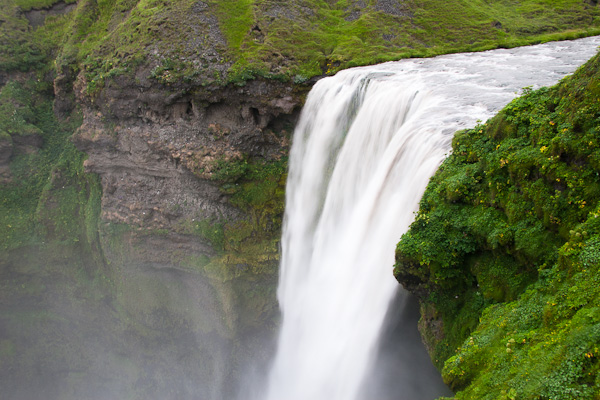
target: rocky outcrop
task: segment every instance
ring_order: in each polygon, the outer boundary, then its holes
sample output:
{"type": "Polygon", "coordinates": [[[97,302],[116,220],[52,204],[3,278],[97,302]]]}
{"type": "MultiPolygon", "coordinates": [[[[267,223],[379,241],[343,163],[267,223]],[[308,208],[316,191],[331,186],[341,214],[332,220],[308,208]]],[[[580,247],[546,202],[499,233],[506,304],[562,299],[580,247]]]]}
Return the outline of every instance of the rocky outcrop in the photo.
{"type": "Polygon", "coordinates": [[[5,135],[0,137],[0,183],[6,183],[10,181],[10,158],[12,154],[13,150],[13,145],[11,137],[9,135],[5,135]]]}
{"type": "MultiPolygon", "coordinates": [[[[75,99],[83,109],[83,122],[72,139],[75,145],[87,154],[85,171],[99,175],[102,188],[99,240],[102,256],[116,287],[111,304],[119,310],[119,318],[133,321],[127,341],[148,343],[147,347],[133,346],[131,357],[138,357],[162,346],[168,350],[136,362],[136,367],[143,370],[154,362],[166,385],[159,385],[159,391],[181,379],[195,382],[181,391],[178,398],[234,398],[249,365],[264,369],[273,348],[278,312],[275,295],[278,263],[277,247],[278,229],[261,234],[264,241],[240,250],[219,245],[201,229],[241,228],[260,219],[260,212],[231,201],[231,192],[224,189],[221,166],[237,162],[256,160],[266,163],[276,162],[287,155],[291,130],[309,86],[295,86],[275,81],[254,80],[243,86],[203,87],[161,84],[140,70],[132,80],[120,76],[91,97],[83,72],[79,74],[74,84],[75,99]],[[169,366],[179,363],[173,357],[181,355],[184,367],[168,371],[169,366]]],[[[148,399],[156,395],[145,389],[139,389],[148,399]]],[[[155,382],[155,378],[146,374],[147,382],[155,382]]],[[[104,369],[99,374],[111,377],[104,369]]]]}
{"type": "Polygon", "coordinates": [[[12,136],[12,140],[16,151],[26,153],[30,153],[38,151],[43,145],[44,141],[41,135],[36,133],[31,134],[23,135],[16,135],[12,136]]]}
{"type": "Polygon", "coordinates": [[[40,26],[44,24],[45,20],[48,16],[52,16],[61,15],[72,11],[76,8],[77,4],[75,3],[67,3],[63,1],[60,1],[50,6],[45,8],[34,8],[24,13],[25,16],[29,22],[34,28],[40,26]]]}
{"type": "Polygon", "coordinates": [[[0,183],[8,183],[12,180],[10,168],[11,159],[14,153],[24,153],[29,154],[37,152],[43,146],[43,139],[40,134],[17,135],[11,136],[7,134],[0,136],[0,183]]]}
{"type": "Polygon", "coordinates": [[[112,82],[93,100],[85,94],[86,83],[81,73],[76,85],[79,103],[84,105],[84,121],[73,139],[78,148],[89,155],[85,163],[86,170],[100,175],[103,187],[102,216],[104,221],[124,223],[144,229],[167,229],[176,231],[185,221],[204,220],[235,220],[242,217],[241,211],[228,203],[227,196],[218,189],[221,183],[214,177],[219,163],[256,158],[267,161],[277,160],[287,153],[289,142],[288,130],[295,120],[306,90],[295,88],[287,84],[269,81],[253,81],[242,87],[232,85],[224,88],[212,88],[166,87],[147,78],[138,82],[123,80],[112,82]]]}

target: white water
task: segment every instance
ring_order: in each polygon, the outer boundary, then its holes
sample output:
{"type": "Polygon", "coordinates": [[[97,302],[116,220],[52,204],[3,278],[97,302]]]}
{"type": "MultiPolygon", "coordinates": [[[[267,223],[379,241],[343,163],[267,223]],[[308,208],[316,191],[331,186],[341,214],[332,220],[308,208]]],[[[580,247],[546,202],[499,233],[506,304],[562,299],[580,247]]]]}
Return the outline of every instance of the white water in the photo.
{"type": "Polygon", "coordinates": [[[392,276],[395,245],[411,223],[426,184],[449,150],[452,136],[456,130],[474,126],[477,120],[485,120],[514,97],[522,87],[551,85],[594,55],[600,38],[589,38],[576,41],[546,44],[524,48],[445,56],[431,59],[409,60],[344,71],[318,82],[310,93],[294,135],[287,188],[285,223],[282,241],[282,260],[278,293],[283,319],[276,356],[271,369],[264,398],[268,400],[356,400],[368,369],[376,367],[377,342],[388,306],[399,286],[392,276]]]}

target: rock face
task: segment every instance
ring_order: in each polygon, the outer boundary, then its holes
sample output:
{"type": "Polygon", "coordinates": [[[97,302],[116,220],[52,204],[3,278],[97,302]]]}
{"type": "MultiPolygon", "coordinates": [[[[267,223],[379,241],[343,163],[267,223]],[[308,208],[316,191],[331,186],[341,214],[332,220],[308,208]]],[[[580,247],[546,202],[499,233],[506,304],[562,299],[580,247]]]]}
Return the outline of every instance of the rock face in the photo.
{"type": "MultiPolygon", "coordinates": [[[[50,157],[43,146],[54,146],[58,163],[42,178],[31,226],[37,236],[21,247],[4,251],[0,260],[0,384],[7,399],[49,400],[142,398],[219,400],[236,398],[251,370],[264,370],[273,350],[279,312],[276,299],[279,230],[283,208],[284,167],[292,128],[310,85],[256,78],[244,84],[227,84],[219,77],[233,64],[226,59],[225,42],[216,19],[203,2],[187,2],[194,5],[182,8],[180,23],[187,24],[185,43],[196,58],[190,60],[195,80],[171,75],[169,51],[150,42],[144,50],[149,59],[131,67],[128,72],[101,79],[63,53],[59,58],[53,83],[55,120],[49,115],[36,120],[38,106],[51,91],[34,94],[28,102],[4,95],[26,118],[28,132],[0,136],[0,181],[10,182],[11,162],[50,157]],[[86,157],[81,170],[81,156],[69,145],[54,143],[54,129],[76,119],[79,111],[83,121],[70,140],[86,157]],[[42,130],[32,129],[41,121],[47,124],[42,130]]],[[[97,2],[78,1],[73,24],[83,31],[88,28],[81,16],[97,17],[97,2]]],[[[53,8],[25,13],[38,33],[44,31],[43,19],[58,9],[53,8]]],[[[0,72],[2,83],[14,81],[14,76],[0,72]]],[[[149,23],[150,30],[174,21],[149,23]]],[[[74,4],[62,10],[67,14],[74,4]]]]}
{"type": "MultiPolygon", "coordinates": [[[[259,78],[227,83],[225,76],[233,63],[212,4],[198,1],[168,2],[148,18],[146,2],[117,2],[109,15],[107,41],[82,62],[74,53],[90,30],[90,22],[107,18],[97,1],[83,0],[68,5],[58,2],[50,8],[29,10],[11,16],[30,35],[48,36],[48,20],[63,30],[54,74],[23,76],[1,70],[9,62],[0,56],[0,82],[6,87],[0,106],[10,106],[0,137],[0,180],[7,183],[1,197],[11,200],[32,192],[30,204],[16,212],[0,213],[4,237],[0,267],[0,384],[7,399],[52,400],[141,398],[222,400],[236,398],[252,370],[264,371],[272,352],[279,315],[276,298],[279,235],[282,216],[286,158],[293,125],[312,81],[301,83],[259,78]],[[39,165],[48,170],[30,172],[38,178],[20,186],[26,167],[39,165]],[[13,108],[22,118],[20,130],[12,122],[13,108]],[[19,223],[24,235],[16,237],[13,227],[19,223]],[[68,139],[80,117],[82,123],[68,139]],[[59,134],[66,143],[56,143],[59,134]]],[[[24,55],[37,51],[26,48],[24,55]]]]}
{"type": "MultiPolygon", "coordinates": [[[[287,155],[290,127],[294,122],[306,91],[280,82],[255,80],[243,86],[199,88],[165,86],[149,79],[111,81],[96,97],[87,96],[85,76],[81,73],[75,82],[76,101],[83,107],[83,123],[71,140],[88,155],[84,165],[86,171],[99,175],[102,189],[99,240],[103,258],[115,283],[116,293],[110,302],[119,310],[120,318],[130,319],[135,327],[126,337],[131,347],[122,351],[134,358],[165,346],[165,351],[135,363],[140,370],[155,365],[165,382],[159,383],[155,375],[141,374],[159,391],[151,394],[145,388],[138,391],[148,398],[216,399],[233,398],[250,366],[264,366],[271,353],[278,314],[275,291],[277,285],[278,229],[266,233],[252,232],[266,239],[256,245],[257,250],[240,250],[220,244],[198,227],[234,229],[260,216],[260,212],[231,201],[231,195],[224,189],[223,165],[254,160],[268,165],[287,155]],[[167,387],[184,381],[195,382],[179,389],[177,397],[169,397],[167,387]],[[182,354],[181,361],[174,360],[174,354],[182,354]]],[[[94,372],[113,380],[112,375],[101,369],[94,372]]]]}
{"type": "Polygon", "coordinates": [[[294,90],[291,86],[275,82],[254,81],[242,87],[232,86],[212,91],[206,90],[192,94],[186,92],[190,88],[180,88],[173,92],[147,81],[137,85],[132,82],[116,82],[104,89],[93,105],[84,95],[85,81],[78,81],[81,104],[86,104],[84,122],[73,139],[77,147],[89,155],[85,164],[86,170],[101,175],[103,189],[102,216],[105,221],[124,223],[146,229],[175,229],[186,221],[197,220],[234,220],[242,217],[239,210],[229,204],[226,197],[219,189],[219,183],[214,175],[220,164],[236,160],[259,159],[268,162],[276,160],[287,154],[289,137],[281,132],[284,126],[293,122],[300,107],[304,93],[294,90]]]}
{"type": "Polygon", "coordinates": [[[7,135],[0,138],[0,183],[6,183],[10,181],[10,158],[12,154],[13,150],[13,145],[11,137],[7,135]]]}
{"type": "Polygon", "coordinates": [[[46,8],[34,9],[29,10],[25,14],[25,16],[29,22],[33,27],[38,27],[44,24],[46,17],[51,16],[61,15],[73,11],[76,7],[76,3],[72,3],[68,4],[64,1],[60,1],[46,8]]]}
{"type": "MultiPolygon", "coordinates": [[[[245,87],[230,87],[201,94],[174,96],[159,86],[149,87],[147,95],[133,96],[134,86],[124,86],[122,91],[111,87],[92,103],[80,90],[79,104],[83,105],[84,121],[71,140],[88,155],[84,165],[88,174],[77,174],[60,167],[54,170],[39,203],[36,219],[49,242],[7,252],[0,262],[0,370],[0,383],[8,399],[117,399],[121,398],[213,400],[235,399],[251,369],[264,370],[273,349],[278,316],[276,297],[278,257],[278,224],[271,221],[281,217],[281,207],[269,212],[232,199],[232,192],[224,189],[220,162],[259,160],[267,166],[286,155],[289,139],[282,129],[295,118],[303,94],[279,83],[256,82],[245,87]],[[67,208],[64,204],[70,193],[80,197],[67,208]],[[100,186],[95,189],[88,179],[96,175],[100,186]]],[[[0,152],[8,168],[13,143],[0,141],[0,152]]],[[[14,146],[22,149],[35,145],[26,141],[14,146]]]]}

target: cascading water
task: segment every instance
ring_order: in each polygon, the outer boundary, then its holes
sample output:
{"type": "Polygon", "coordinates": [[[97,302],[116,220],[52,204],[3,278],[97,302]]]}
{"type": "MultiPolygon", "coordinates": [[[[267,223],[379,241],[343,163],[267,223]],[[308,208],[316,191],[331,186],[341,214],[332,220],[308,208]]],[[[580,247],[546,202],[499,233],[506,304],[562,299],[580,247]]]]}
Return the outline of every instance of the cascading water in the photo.
{"type": "Polygon", "coordinates": [[[599,37],[516,49],[453,55],[421,60],[410,60],[348,70],[318,82],[310,93],[294,135],[288,180],[279,292],[283,320],[276,354],[263,398],[267,400],[357,400],[367,369],[374,367],[378,337],[390,302],[399,287],[392,276],[395,245],[410,224],[428,180],[449,150],[453,133],[487,118],[512,99],[523,86],[552,84],[596,53],[599,37]]]}

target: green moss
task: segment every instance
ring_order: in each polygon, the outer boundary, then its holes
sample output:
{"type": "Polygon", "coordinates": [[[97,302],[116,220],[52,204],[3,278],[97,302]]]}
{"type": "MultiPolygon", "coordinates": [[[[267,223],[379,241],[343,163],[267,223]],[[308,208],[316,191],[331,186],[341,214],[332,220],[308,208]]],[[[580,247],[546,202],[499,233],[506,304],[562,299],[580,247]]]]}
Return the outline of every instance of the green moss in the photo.
{"type": "Polygon", "coordinates": [[[392,14],[385,14],[377,8],[376,2],[367,2],[364,8],[350,6],[347,1],[326,2],[318,0],[306,0],[300,3],[287,1],[275,3],[267,2],[210,2],[216,8],[221,28],[228,40],[229,47],[236,60],[230,71],[230,81],[237,82],[260,76],[266,77],[277,75],[302,79],[323,74],[329,74],[343,68],[411,57],[431,56],[451,52],[480,50],[501,47],[508,47],[600,33],[597,27],[598,9],[577,0],[551,2],[536,0],[521,2],[517,8],[512,1],[489,2],[480,0],[450,1],[416,0],[400,3],[392,14]],[[283,56],[285,63],[279,61],[283,56]]]}
{"type": "MultiPolygon", "coordinates": [[[[0,69],[6,71],[22,71],[39,70],[44,72],[52,69],[51,63],[58,53],[59,47],[62,43],[67,24],[73,13],[59,16],[48,16],[42,26],[32,30],[23,12],[32,8],[42,8],[58,2],[47,0],[3,0],[0,10],[0,18],[3,22],[0,26],[0,69]]],[[[66,3],[74,2],[70,0],[66,3]]]]}
{"type": "Polygon", "coordinates": [[[206,219],[199,221],[192,221],[191,224],[193,233],[209,241],[215,249],[219,250],[223,250],[224,246],[225,239],[224,228],[224,224],[219,221],[213,221],[206,219]]]}
{"type": "Polygon", "coordinates": [[[232,203],[240,208],[246,209],[250,208],[255,210],[268,208],[269,212],[274,215],[282,213],[285,180],[287,176],[287,157],[282,158],[282,159],[270,162],[262,161],[257,161],[248,163],[244,161],[245,168],[244,173],[238,177],[235,181],[227,181],[227,185],[223,185],[222,190],[228,193],[232,194],[232,203]]]}
{"type": "Polygon", "coordinates": [[[216,3],[218,8],[220,20],[222,21],[222,30],[227,35],[227,39],[231,46],[235,48],[240,47],[247,33],[251,30],[254,19],[254,15],[253,10],[255,2],[254,0],[224,0],[216,3]]]}
{"type": "Polygon", "coordinates": [[[526,0],[515,6],[513,1],[453,0],[442,2],[430,0],[412,0],[400,3],[390,15],[382,12],[375,1],[367,1],[363,8],[344,0],[327,2],[320,0],[269,2],[251,0],[237,1],[207,1],[201,4],[193,0],[164,1],[158,0],[80,0],[75,11],[64,16],[48,18],[46,25],[33,31],[27,28],[27,21],[19,11],[48,6],[56,2],[51,0],[5,0],[7,4],[3,11],[6,22],[0,31],[3,36],[0,66],[9,69],[26,69],[43,66],[48,57],[57,57],[58,70],[85,70],[89,94],[95,94],[110,80],[119,75],[132,74],[140,64],[153,65],[151,76],[166,85],[179,85],[183,81],[204,85],[244,82],[258,77],[302,82],[314,76],[333,73],[343,68],[411,57],[430,56],[452,52],[506,47],[599,34],[599,9],[579,0],[562,0],[558,1],[526,0]],[[217,16],[222,35],[216,32],[207,16],[217,16]],[[218,63],[231,66],[225,77],[218,63]],[[204,54],[211,47],[218,56],[204,54]]]}
{"type": "Polygon", "coordinates": [[[600,55],[595,57],[556,87],[530,91],[513,101],[494,118],[474,129],[456,134],[452,153],[432,179],[423,197],[417,217],[398,245],[395,272],[400,281],[417,282],[429,297],[424,300],[438,311],[444,324],[444,339],[436,344],[433,356],[443,368],[443,378],[457,392],[456,399],[595,399],[600,392],[598,363],[599,323],[597,282],[600,278],[600,255],[598,251],[600,170],[596,157],[600,137],[597,131],[600,112],[600,55]]]}
{"type": "Polygon", "coordinates": [[[68,139],[82,120],[74,113],[69,121],[59,122],[54,115],[50,96],[43,83],[32,81],[21,82],[9,81],[0,92],[0,128],[15,138],[30,135],[38,136],[42,144],[39,149],[20,152],[16,149],[10,162],[11,182],[0,186],[0,234],[3,251],[48,241],[92,243],[97,236],[96,230],[100,209],[101,188],[97,177],[83,173],[83,156],[68,139]]]}
{"type": "Polygon", "coordinates": [[[0,130],[12,136],[18,136],[41,135],[42,131],[36,125],[39,119],[38,114],[36,116],[34,100],[27,89],[28,85],[31,91],[31,82],[26,86],[19,82],[11,81],[6,84],[0,91],[0,130]]]}
{"type": "Polygon", "coordinates": [[[206,1],[207,9],[193,0],[164,1],[158,0],[86,0],[78,2],[76,10],[66,15],[47,18],[45,25],[34,30],[28,29],[28,22],[21,11],[51,6],[56,0],[5,0],[1,12],[4,23],[0,30],[0,68],[7,70],[41,68],[56,57],[58,71],[85,69],[89,94],[95,94],[110,80],[119,75],[132,74],[138,65],[153,63],[152,76],[165,85],[177,85],[182,80],[203,84],[242,83],[247,80],[260,77],[301,82],[314,76],[333,73],[343,68],[411,57],[521,45],[598,34],[598,8],[577,0],[546,1],[540,0],[522,1],[517,8],[512,1],[454,0],[449,1],[415,0],[399,3],[391,15],[379,10],[375,1],[367,1],[362,8],[344,0],[328,2],[320,0],[287,1],[275,3],[251,0],[237,1],[206,1]],[[212,14],[217,17],[226,45],[203,16],[212,14]],[[231,65],[226,77],[214,66],[219,63],[231,65]],[[215,48],[219,57],[205,56],[203,49],[215,48]]]}
{"type": "Polygon", "coordinates": [[[15,0],[15,2],[22,10],[26,11],[32,9],[41,9],[48,8],[55,4],[63,2],[68,4],[77,2],[74,0],[15,0]]]}
{"type": "Polygon", "coordinates": [[[33,66],[37,66],[43,58],[43,51],[31,41],[31,34],[28,28],[28,22],[24,17],[19,14],[19,10],[13,1],[8,1],[0,6],[0,16],[3,22],[0,31],[0,69],[9,71],[12,70],[27,70],[33,66]]]}
{"type": "Polygon", "coordinates": [[[483,313],[480,324],[471,337],[458,350],[457,354],[447,360],[443,370],[444,378],[463,391],[457,394],[458,399],[486,399],[507,398],[508,387],[513,389],[513,398],[535,399],[542,398],[573,399],[593,399],[600,388],[597,382],[598,371],[599,311],[597,307],[598,295],[598,269],[580,271],[568,278],[555,269],[545,274],[544,280],[533,286],[517,301],[491,307],[483,313]]]}

